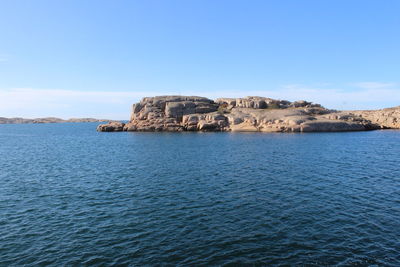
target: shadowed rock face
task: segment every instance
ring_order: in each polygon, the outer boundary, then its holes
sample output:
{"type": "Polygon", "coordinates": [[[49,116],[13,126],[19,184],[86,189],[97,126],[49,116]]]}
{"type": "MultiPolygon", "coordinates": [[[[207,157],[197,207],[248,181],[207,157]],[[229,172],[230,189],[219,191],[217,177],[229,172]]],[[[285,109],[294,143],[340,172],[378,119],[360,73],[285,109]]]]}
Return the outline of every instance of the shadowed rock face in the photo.
{"type": "Polygon", "coordinates": [[[111,122],[107,124],[103,124],[99,125],[98,124],[97,131],[104,132],[116,132],[123,131],[124,129],[125,124],[120,122],[111,122]]]}
{"type": "Polygon", "coordinates": [[[203,97],[191,96],[159,96],[143,98],[139,103],[133,105],[130,122],[126,124],[114,123],[99,125],[98,131],[240,131],[263,132],[318,132],[341,131],[360,131],[377,129],[387,127],[400,128],[400,108],[377,111],[342,111],[328,110],[320,105],[302,100],[293,102],[262,97],[253,96],[244,98],[221,98],[214,101],[203,97]]]}

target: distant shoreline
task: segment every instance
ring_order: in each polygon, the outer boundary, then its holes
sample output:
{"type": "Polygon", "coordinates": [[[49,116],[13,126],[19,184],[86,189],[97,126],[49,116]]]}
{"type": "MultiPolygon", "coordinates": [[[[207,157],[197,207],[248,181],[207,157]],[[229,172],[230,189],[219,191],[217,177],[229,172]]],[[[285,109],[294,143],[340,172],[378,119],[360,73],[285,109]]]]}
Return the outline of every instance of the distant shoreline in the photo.
{"type": "Polygon", "coordinates": [[[33,119],[19,118],[21,117],[10,118],[0,117],[0,124],[33,124],[54,123],[64,123],[95,122],[106,122],[119,121],[117,120],[98,119],[92,118],[77,118],[63,119],[54,117],[38,118],[33,119]]]}

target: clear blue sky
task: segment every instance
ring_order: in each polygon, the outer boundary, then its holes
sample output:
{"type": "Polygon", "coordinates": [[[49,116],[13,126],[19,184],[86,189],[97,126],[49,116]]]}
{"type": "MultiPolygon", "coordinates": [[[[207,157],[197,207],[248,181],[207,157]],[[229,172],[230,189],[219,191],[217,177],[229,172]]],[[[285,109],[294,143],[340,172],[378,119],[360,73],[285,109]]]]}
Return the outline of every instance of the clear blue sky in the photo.
{"type": "Polygon", "coordinates": [[[129,117],[130,105],[146,95],[172,94],[200,95],[209,97],[258,95],[292,100],[303,99],[319,102],[328,107],[341,109],[366,108],[378,108],[400,105],[400,1],[394,0],[306,0],[244,1],[197,0],[87,1],[0,0],[0,116],[16,116],[33,117],[46,116],[73,117],[89,116],[122,119],[129,117]]]}

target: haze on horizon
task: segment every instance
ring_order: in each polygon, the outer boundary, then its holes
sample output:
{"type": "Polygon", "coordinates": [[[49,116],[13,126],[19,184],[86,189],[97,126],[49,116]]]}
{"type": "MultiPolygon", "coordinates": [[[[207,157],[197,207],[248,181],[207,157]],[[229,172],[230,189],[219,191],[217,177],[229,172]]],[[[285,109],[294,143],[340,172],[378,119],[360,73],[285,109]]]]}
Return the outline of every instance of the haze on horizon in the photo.
{"type": "Polygon", "coordinates": [[[306,0],[260,1],[185,1],[181,0],[111,1],[98,1],[2,0],[0,12],[0,117],[89,117],[119,119],[128,119],[131,105],[145,96],[173,94],[206,96],[211,98],[256,95],[291,100],[305,99],[336,109],[374,109],[400,105],[400,52],[400,28],[400,1],[345,0],[331,1],[306,0]]]}

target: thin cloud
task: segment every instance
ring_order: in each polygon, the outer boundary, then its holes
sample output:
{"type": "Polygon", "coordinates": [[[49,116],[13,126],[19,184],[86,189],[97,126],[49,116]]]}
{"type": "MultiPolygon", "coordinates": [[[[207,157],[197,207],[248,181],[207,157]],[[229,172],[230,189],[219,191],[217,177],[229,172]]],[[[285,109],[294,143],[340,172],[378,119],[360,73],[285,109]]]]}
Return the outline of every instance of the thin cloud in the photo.
{"type": "Polygon", "coordinates": [[[8,56],[3,54],[0,54],[0,62],[7,62],[8,60],[8,56]]]}
{"type": "Polygon", "coordinates": [[[396,84],[394,83],[375,82],[360,82],[358,83],[354,83],[354,87],[355,86],[359,88],[368,89],[384,89],[396,87],[396,84]]]}
{"type": "MultiPolygon", "coordinates": [[[[315,103],[319,103],[328,108],[343,110],[366,109],[377,109],[400,105],[400,87],[396,87],[396,84],[390,83],[357,83],[357,86],[349,87],[315,87],[304,85],[295,84],[285,85],[273,90],[246,90],[245,92],[246,96],[252,95],[257,96],[264,96],[279,99],[283,99],[292,101],[299,100],[304,100],[311,101],[315,103]]],[[[226,92],[220,91],[207,96],[226,97],[243,97],[243,91],[224,91],[226,92]]]]}
{"type": "Polygon", "coordinates": [[[306,86],[286,87],[282,87],[282,93],[294,96],[303,96],[304,99],[314,101],[312,102],[320,103],[328,107],[338,109],[376,109],[400,105],[400,88],[392,83],[380,83],[357,83],[357,91],[352,88],[311,88],[306,86]]]}
{"type": "Polygon", "coordinates": [[[325,86],[317,87],[295,84],[282,86],[273,90],[221,90],[217,88],[199,93],[198,91],[166,91],[83,91],[56,89],[40,89],[26,88],[0,89],[0,117],[24,117],[29,118],[53,116],[62,118],[79,117],[89,117],[113,119],[128,119],[132,103],[138,102],[142,97],[171,94],[198,95],[215,99],[221,97],[229,97],[262,96],[293,101],[298,100],[305,100],[319,103],[328,108],[337,109],[376,109],[400,105],[400,87],[393,83],[356,83],[351,87],[329,87],[325,86]]]}
{"type": "Polygon", "coordinates": [[[55,116],[63,118],[76,117],[91,117],[117,119],[125,119],[129,117],[129,110],[132,103],[136,102],[145,96],[158,95],[158,93],[153,93],[137,91],[136,92],[106,91],[80,91],[56,89],[43,89],[21,88],[0,90],[0,116],[7,117],[11,117],[18,116],[30,118],[51,116],[55,116]]]}

